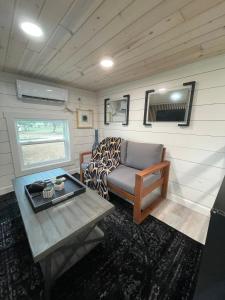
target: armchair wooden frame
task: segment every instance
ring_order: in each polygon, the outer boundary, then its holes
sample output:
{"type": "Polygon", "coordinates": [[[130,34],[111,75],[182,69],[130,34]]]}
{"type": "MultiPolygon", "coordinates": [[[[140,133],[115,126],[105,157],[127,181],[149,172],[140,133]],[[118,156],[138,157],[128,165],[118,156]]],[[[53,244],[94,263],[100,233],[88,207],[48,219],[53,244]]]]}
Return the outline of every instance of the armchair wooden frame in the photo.
{"type": "Polygon", "coordinates": [[[108,184],[110,191],[113,192],[123,198],[127,199],[133,203],[133,219],[136,224],[140,224],[160,202],[166,198],[167,194],[169,176],[170,162],[164,160],[166,152],[166,148],[163,148],[162,158],[160,163],[151,166],[137,173],[135,179],[135,191],[134,195],[129,193],[114,185],[108,184]],[[153,191],[160,186],[161,188],[161,195],[155,198],[148,207],[142,210],[141,205],[142,199],[153,191]],[[161,177],[155,181],[145,188],[143,182],[145,177],[156,172],[160,170],[161,177]]]}
{"type": "Polygon", "coordinates": [[[90,155],[92,155],[92,151],[88,151],[80,153],[80,181],[83,182],[84,178],[83,169],[82,171],[81,165],[84,161],[84,157],[90,155]]]}
{"type": "MultiPolygon", "coordinates": [[[[132,202],[134,207],[133,208],[133,219],[136,224],[140,224],[160,202],[166,198],[167,194],[169,176],[170,162],[164,160],[166,151],[166,148],[163,148],[162,158],[160,163],[155,164],[143,170],[136,173],[135,182],[135,190],[134,195],[129,193],[118,187],[112,184],[108,183],[108,187],[110,191],[132,202]],[[148,207],[142,210],[141,205],[142,199],[153,191],[161,186],[161,194],[153,201],[151,203],[148,207]],[[160,178],[155,181],[145,188],[143,182],[145,177],[149,175],[159,171],[160,173],[160,178]]],[[[85,155],[90,155],[92,152],[85,152],[80,154],[80,162],[82,163],[85,155]]],[[[81,169],[81,179],[83,182],[83,174],[81,169]]]]}

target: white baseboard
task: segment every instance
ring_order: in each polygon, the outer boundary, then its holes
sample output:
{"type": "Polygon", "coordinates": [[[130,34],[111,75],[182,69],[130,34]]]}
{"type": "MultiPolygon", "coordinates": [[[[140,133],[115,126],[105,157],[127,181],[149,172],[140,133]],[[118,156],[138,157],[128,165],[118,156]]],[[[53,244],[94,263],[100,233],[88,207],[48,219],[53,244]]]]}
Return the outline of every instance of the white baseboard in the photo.
{"type": "Polygon", "coordinates": [[[7,187],[0,188],[0,195],[3,195],[8,193],[14,191],[13,186],[11,185],[9,186],[5,186],[7,187]]]}
{"type": "Polygon", "coordinates": [[[210,216],[210,210],[212,210],[208,207],[203,206],[197,203],[191,201],[184,198],[182,198],[174,194],[170,193],[168,193],[167,198],[168,199],[186,207],[192,210],[207,216],[210,216]]]}

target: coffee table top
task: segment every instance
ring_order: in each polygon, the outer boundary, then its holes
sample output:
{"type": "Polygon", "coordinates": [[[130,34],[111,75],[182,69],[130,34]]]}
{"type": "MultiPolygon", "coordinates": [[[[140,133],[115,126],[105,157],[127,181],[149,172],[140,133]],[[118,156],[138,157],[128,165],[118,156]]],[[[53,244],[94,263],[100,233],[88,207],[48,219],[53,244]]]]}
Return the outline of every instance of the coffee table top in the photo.
{"type": "Polygon", "coordinates": [[[59,168],[52,170],[19,177],[13,180],[13,184],[26,232],[32,253],[35,262],[42,260],[48,255],[69,241],[90,226],[95,224],[105,216],[109,214],[113,211],[114,207],[111,203],[100,196],[97,193],[86,187],[86,192],[80,195],[71,198],[54,206],[40,212],[34,213],[30,203],[25,193],[24,186],[38,180],[41,180],[55,177],[66,173],[64,169],[59,168]]]}

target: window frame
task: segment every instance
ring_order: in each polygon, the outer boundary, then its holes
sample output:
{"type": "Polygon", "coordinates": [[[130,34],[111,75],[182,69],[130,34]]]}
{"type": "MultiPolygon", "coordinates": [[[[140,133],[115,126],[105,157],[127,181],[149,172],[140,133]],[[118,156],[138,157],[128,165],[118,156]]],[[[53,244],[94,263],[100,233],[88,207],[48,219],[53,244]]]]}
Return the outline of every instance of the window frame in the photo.
{"type": "Polygon", "coordinates": [[[74,154],[72,134],[73,127],[72,124],[73,121],[71,115],[67,113],[63,113],[59,114],[53,113],[46,114],[38,113],[28,113],[10,112],[6,112],[5,115],[7,122],[8,129],[9,135],[9,140],[12,152],[13,159],[15,172],[16,177],[29,174],[36,172],[44,171],[53,168],[61,167],[70,165],[74,163],[74,154]],[[67,136],[63,139],[56,140],[50,141],[29,142],[19,143],[16,125],[16,120],[40,120],[45,121],[58,120],[67,121],[67,136]],[[40,144],[53,143],[58,141],[65,143],[65,150],[66,158],[62,160],[55,160],[47,162],[34,164],[30,167],[26,167],[24,164],[22,149],[22,145],[27,144],[40,144]]]}

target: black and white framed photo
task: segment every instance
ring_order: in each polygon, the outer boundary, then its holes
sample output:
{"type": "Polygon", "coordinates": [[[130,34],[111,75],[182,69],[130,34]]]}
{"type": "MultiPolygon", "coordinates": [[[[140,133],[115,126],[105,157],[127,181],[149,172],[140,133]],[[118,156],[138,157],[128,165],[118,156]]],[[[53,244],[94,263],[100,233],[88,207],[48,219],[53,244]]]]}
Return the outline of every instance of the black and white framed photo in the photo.
{"type": "Polygon", "coordinates": [[[77,112],[77,128],[93,128],[93,110],[86,110],[78,109],[77,112]]]}
{"type": "Polygon", "coordinates": [[[109,98],[105,99],[104,108],[104,123],[105,125],[109,125],[111,123],[120,123],[123,125],[128,125],[129,119],[129,111],[130,95],[125,95],[120,99],[111,99],[109,98]]]}

